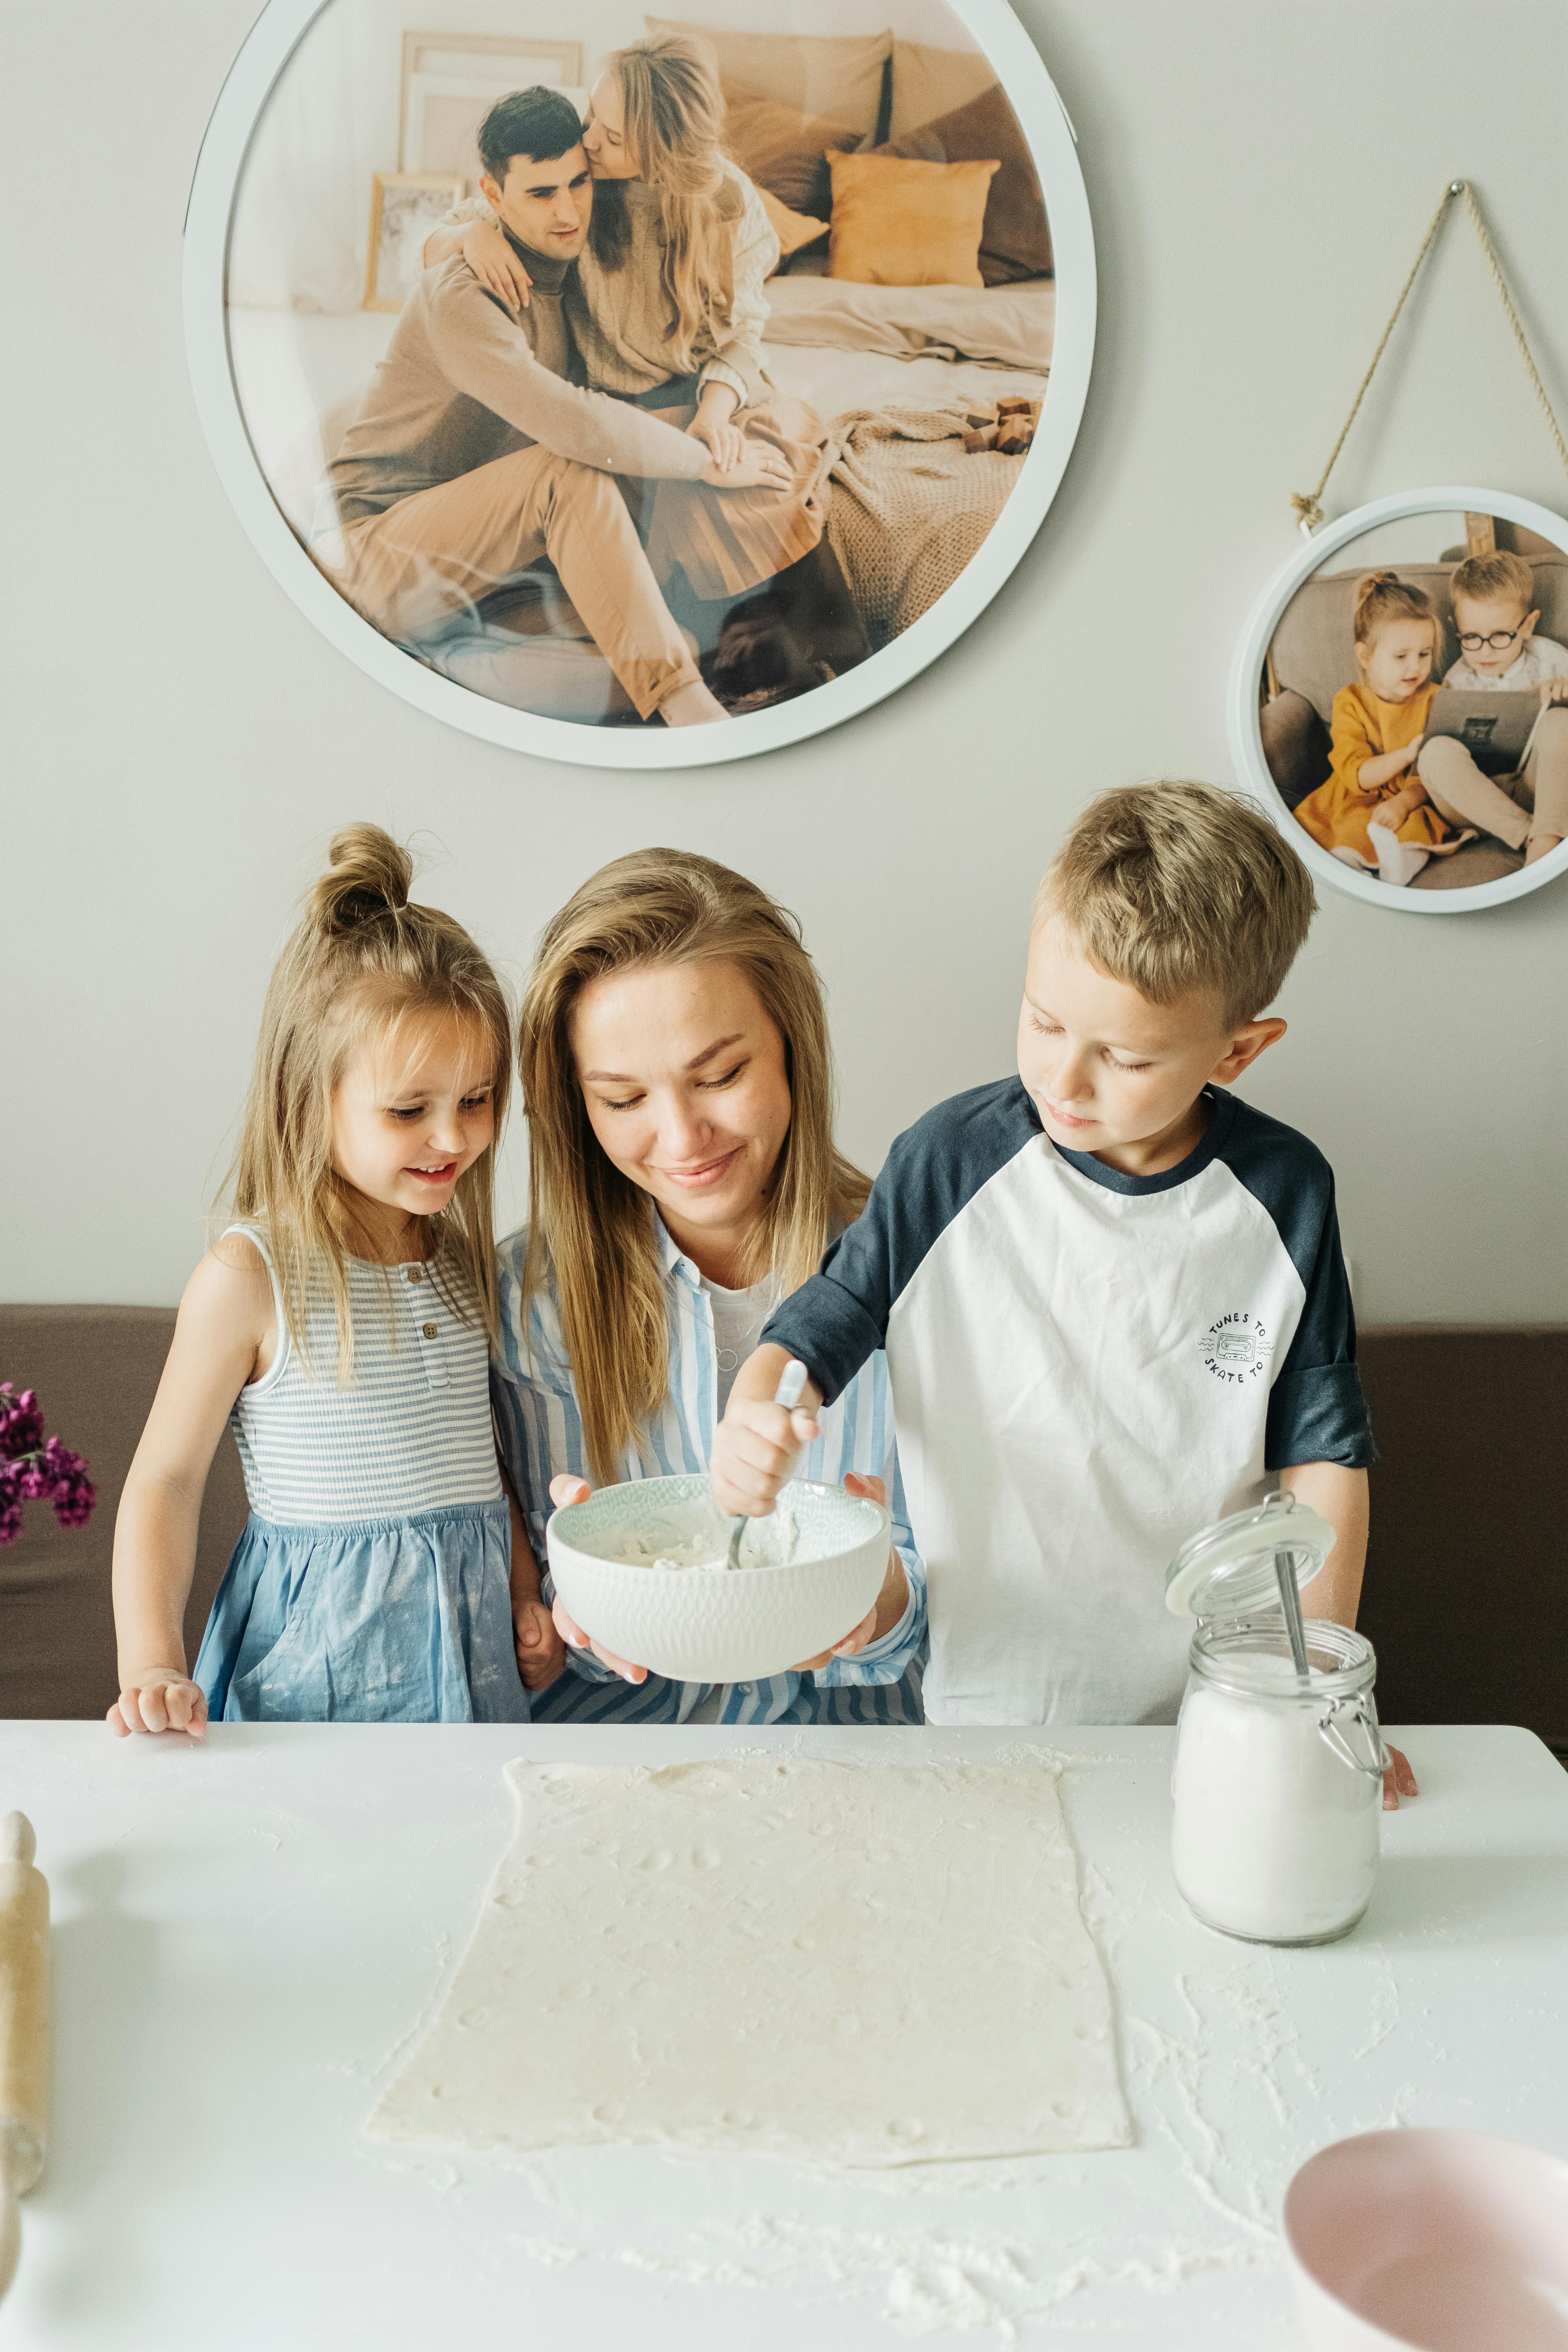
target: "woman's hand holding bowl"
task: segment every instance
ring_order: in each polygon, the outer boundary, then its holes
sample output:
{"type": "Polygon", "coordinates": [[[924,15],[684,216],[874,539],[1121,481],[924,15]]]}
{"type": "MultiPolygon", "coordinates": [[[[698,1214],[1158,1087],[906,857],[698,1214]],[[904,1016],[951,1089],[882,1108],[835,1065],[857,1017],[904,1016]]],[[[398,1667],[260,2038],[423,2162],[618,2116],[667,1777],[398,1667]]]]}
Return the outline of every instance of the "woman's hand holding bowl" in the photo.
{"type": "MultiPolygon", "coordinates": [[[[589,1648],[601,1662],[629,1684],[639,1685],[647,1679],[648,1669],[618,1657],[599,1645],[575,1623],[557,1594],[552,1604],[553,1623],[571,1649],[589,1648]]],[[[552,1503],[559,1508],[586,1501],[594,1490],[587,1482],[563,1473],[552,1480],[549,1491],[552,1503]]]]}
{"type": "MultiPolygon", "coordinates": [[[[905,1570],[896,1549],[890,1549],[887,1572],[878,1600],[863,1620],[830,1650],[799,1664],[795,1671],[814,1671],[828,1664],[834,1657],[852,1656],[890,1630],[903,1615],[909,1597],[905,1570]]],[[[846,1490],[886,1507],[887,1496],[885,1482],[875,1476],[847,1474],[843,1482],[846,1490]]]]}

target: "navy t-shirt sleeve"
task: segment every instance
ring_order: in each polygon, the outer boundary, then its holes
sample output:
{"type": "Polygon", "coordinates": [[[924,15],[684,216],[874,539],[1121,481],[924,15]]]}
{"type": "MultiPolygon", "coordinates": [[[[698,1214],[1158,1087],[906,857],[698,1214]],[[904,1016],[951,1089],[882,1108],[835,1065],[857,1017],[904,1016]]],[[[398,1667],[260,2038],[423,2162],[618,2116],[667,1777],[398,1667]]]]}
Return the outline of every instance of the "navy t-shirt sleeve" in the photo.
{"type": "Polygon", "coordinates": [[[782,1345],[805,1364],[826,1405],[833,1403],[884,1340],[894,1296],[894,1236],[899,1224],[895,1201],[899,1149],[896,1145],[860,1215],[828,1248],[819,1271],[779,1307],[763,1329],[762,1342],[782,1345]]]}
{"type": "Polygon", "coordinates": [[[1037,1124],[1020,1081],[1015,1077],[972,1090],[938,1106],[896,1139],[859,1218],[828,1248],[818,1274],[782,1304],[763,1330],[762,1340],[783,1346],[805,1363],[826,1404],[833,1403],[870,1355],[883,1346],[892,1309],[940,1234],[994,1172],[1037,1132],[1037,1124]]]}
{"type": "Polygon", "coordinates": [[[1318,1461],[1366,1468],[1378,1459],[1356,1362],[1355,1320],[1338,1226],[1332,1171],[1320,1151],[1304,1138],[1237,1100],[1234,1122],[1221,1156],[1269,1214],[1300,1276],[1306,1294],[1297,1330],[1272,1384],[1266,1429],[1265,1467],[1273,1472],[1318,1461]]]}
{"type": "Polygon", "coordinates": [[[1352,1467],[1369,1467],[1376,1459],[1366,1403],[1356,1362],[1354,1314],[1340,1238],[1331,1178],[1310,1265],[1300,1267],[1307,1293],[1297,1330],[1271,1390],[1266,1429],[1266,1466],[1270,1472],[1320,1461],[1352,1467]]]}

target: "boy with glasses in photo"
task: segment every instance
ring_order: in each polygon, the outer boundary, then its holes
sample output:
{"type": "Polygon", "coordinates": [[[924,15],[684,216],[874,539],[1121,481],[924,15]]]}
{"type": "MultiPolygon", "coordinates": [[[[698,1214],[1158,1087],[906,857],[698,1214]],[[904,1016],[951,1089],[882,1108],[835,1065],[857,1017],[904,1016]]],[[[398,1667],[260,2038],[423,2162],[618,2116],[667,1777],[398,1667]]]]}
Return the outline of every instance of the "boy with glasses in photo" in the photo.
{"type": "Polygon", "coordinates": [[[1450,592],[1462,656],[1443,679],[1444,688],[1466,693],[1500,691],[1536,693],[1543,708],[1519,773],[1489,778],[1462,742],[1452,737],[1433,737],[1420,750],[1417,772],[1430,800],[1445,814],[1484,828],[1532,863],[1557,848],[1568,829],[1568,711],[1544,707],[1568,703],[1568,648],[1536,635],[1535,582],[1531,564],[1517,554],[1501,551],[1468,558],[1455,569],[1450,592]]]}

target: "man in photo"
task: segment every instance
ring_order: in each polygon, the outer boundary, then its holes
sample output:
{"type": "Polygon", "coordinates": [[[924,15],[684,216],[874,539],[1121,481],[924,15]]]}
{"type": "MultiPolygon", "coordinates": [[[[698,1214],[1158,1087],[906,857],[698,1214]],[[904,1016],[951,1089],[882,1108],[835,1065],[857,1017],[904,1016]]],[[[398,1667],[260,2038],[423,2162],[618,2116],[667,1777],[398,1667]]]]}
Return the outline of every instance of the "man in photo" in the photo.
{"type": "Polygon", "coordinates": [[[544,557],[639,715],[679,727],[724,718],[662,595],[616,478],[690,479],[724,492],[787,486],[788,464],[773,447],[751,438],[722,469],[704,444],[633,404],[588,389],[561,304],[563,286],[586,237],[594,196],[577,111],[559,92],[535,88],[512,94],[492,110],[480,131],[485,192],[527,271],[533,295],[526,310],[510,313],[458,258],[426,273],[399,318],[390,345],[329,472],[342,537],[341,558],[327,566],[351,603],[383,633],[404,644],[431,635],[544,557]]]}

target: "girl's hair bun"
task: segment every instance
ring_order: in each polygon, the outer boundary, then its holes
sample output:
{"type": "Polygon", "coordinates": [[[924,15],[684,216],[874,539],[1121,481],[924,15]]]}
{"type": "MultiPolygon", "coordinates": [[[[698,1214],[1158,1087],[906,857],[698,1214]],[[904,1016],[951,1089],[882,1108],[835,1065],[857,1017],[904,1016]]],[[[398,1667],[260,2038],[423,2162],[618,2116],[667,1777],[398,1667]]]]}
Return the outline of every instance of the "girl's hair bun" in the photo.
{"type": "Polygon", "coordinates": [[[1360,575],[1354,585],[1352,621],[1352,635],[1356,646],[1371,645],[1384,626],[1407,619],[1437,625],[1436,609],[1424,589],[1404,580],[1393,569],[1381,569],[1360,575]]]}
{"type": "Polygon", "coordinates": [[[307,903],[307,920],[318,932],[339,937],[405,908],[415,869],[411,855],[381,827],[366,822],[345,827],[333,836],[329,850],[330,870],[314,884],[307,903]]]}

